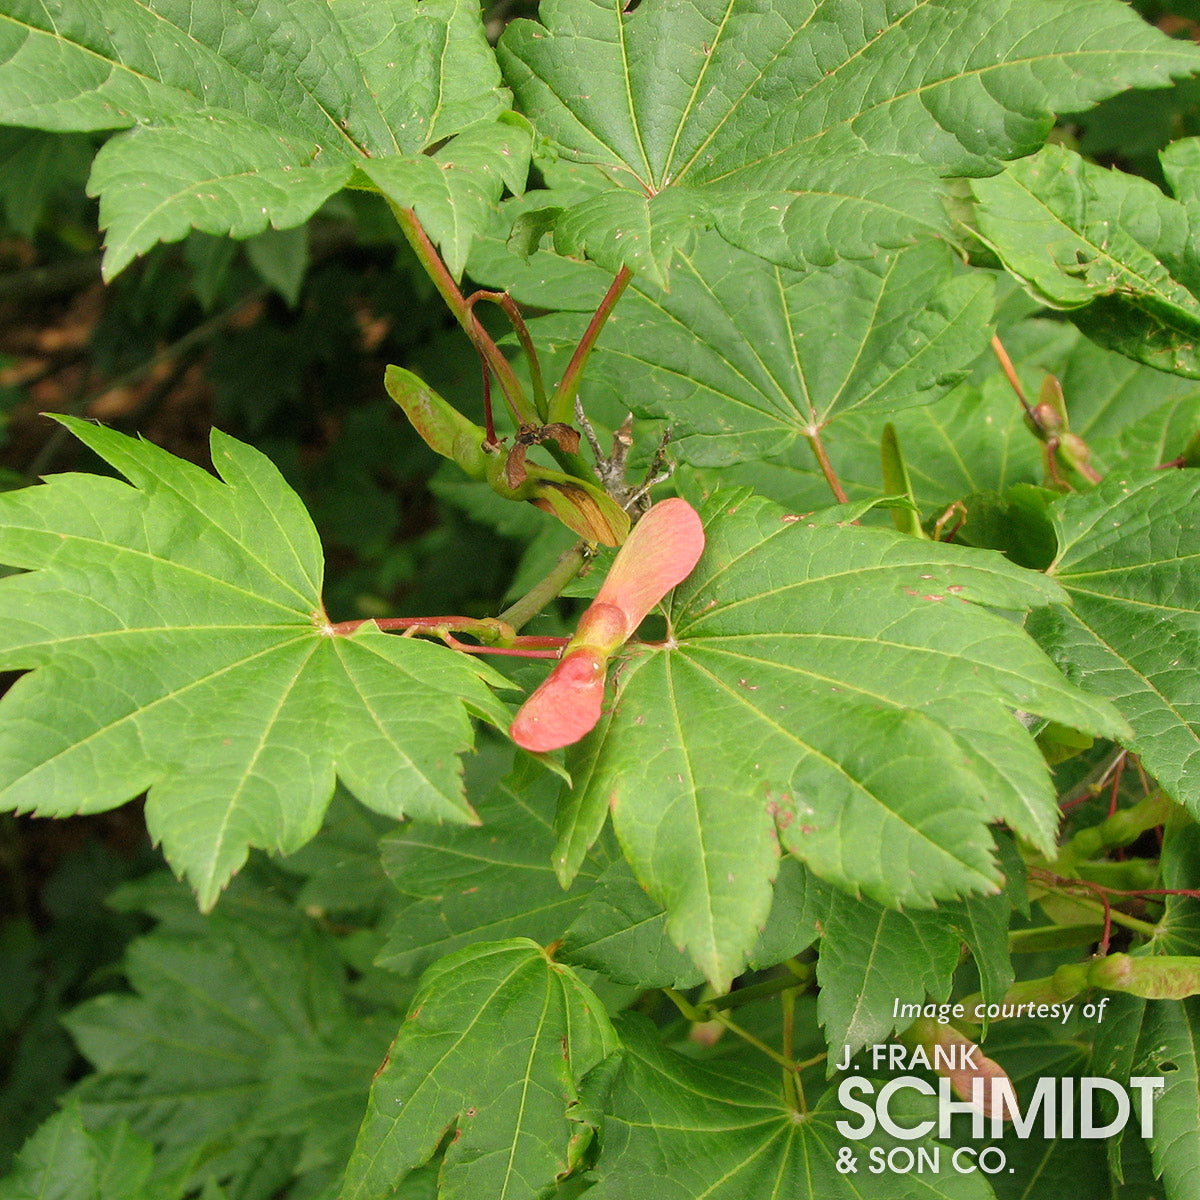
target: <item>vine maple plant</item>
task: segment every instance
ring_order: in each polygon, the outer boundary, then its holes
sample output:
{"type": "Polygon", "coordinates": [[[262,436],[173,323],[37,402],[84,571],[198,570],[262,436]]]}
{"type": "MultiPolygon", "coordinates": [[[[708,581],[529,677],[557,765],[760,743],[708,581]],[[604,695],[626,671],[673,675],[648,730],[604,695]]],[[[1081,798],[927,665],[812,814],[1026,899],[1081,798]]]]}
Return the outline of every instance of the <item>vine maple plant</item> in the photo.
{"type": "Polygon", "coordinates": [[[21,1154],[0,1196],[573,1197],[1001,1197],[1194,1195],[1200,1173],[1200,442],[1200,138],[1175,141],[1160,159],[1164,185],[1094,164],[1051,131],[1056,116],[1200,72],[1200,49],[1166,36],[1119,0],[553,0],[490,44],[475,0],[293,0],[283,3],[0,0],[0,120],[50,131],[113,131],[92,165],[110,279],[151,248],[197,231],[240,238],[301,225],[344,188],[380,196],[483,366],[469,412],[402,365],[379,382],[476,503],[542,520],[552,547],[530,587],[494,617],[399,613],[368,621],[325,611],[321,543],[304,507],[263,453],[214,431],[214,476],[148,443],[66,416],[67,427],[123,478],[65,473],[1,496],[0,668],[24,672],[0,703],[0,807],[47,816],[101,812],[145,793],[148,829],[207,917],[163,882],[127,887],[114,901],[158,920],[127,952],[128,991],[88,1001],[68,1023],[94,1068],[21,1154]],[[907,1063],[940,1065],[962,1095],[982,1078],[1103,1077],[1131,1091],[1138,1119],[1111,1128],[1107,1150],[1061,1129],[920,1128],[922,1091],[899,1126],[863,1125],[839,1083],[890,1077],[875,1048],[895,1036],[907,1063]],[[307,883],[290,898],[243,869],[252,850],[272,852],[307,883]],[[543,615],[560,594],[592,600],[576,630],[543,615]],[[499,305],[513,332],[497,340],[482,305],[499,305]],[[953,1072],[933,1051],[962,1049],[953,1072]]]}

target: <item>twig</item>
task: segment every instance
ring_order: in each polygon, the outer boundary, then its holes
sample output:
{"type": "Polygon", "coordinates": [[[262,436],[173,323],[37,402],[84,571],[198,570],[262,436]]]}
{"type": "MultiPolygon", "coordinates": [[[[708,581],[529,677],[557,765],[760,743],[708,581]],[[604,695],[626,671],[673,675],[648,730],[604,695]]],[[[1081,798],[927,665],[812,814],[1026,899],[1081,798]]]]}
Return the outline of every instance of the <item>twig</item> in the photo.
{"type": "Polygon", "coordinates": [[[518,630],[557,597],[565,586],[576,576],[588,557],[587,543],[580,540],[562,554],[548,575],[512,605],[501,613],[497,619],[518,630]]]}

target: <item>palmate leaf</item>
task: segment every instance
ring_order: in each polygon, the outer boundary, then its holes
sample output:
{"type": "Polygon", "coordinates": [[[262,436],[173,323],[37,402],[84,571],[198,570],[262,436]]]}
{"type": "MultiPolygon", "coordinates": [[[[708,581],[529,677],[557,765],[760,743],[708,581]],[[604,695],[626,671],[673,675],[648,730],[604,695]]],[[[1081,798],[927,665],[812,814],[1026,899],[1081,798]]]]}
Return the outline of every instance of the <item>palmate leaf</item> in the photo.
{"type": "MultiPolygon", "coordinates": [[[[1155,1176],[1161,1177],[1167,1197],[1192,1195],[1200,1181],[1200,1151],[1195,1134],[1200,1111],[1200,1001],[1195,997],[1180,1001],[1153,1000],[1122,994],[1113,997],[1109,1012],[1098,1030],[1093,1070],[1123,1083],[1133,1076],[1161,1077],[1165,1088],[1154,1096],[1154,1135],[1147,1140],[1155,1176]]],[[[1116,1138],[1109,1145],[1110,1159],[1119,1167],[1124,1139],[1116,1138]]],[[[1135,1098],[1134,1110],[1142,1108],[1135,1098]]]]}
{"type": "Polygon", "coordinates": [[[625,264],[663,285],[674,246],[687,247],[697,224],[715,224],[725,238],[774,261],[794,266],[871,255],[879,246],[895,246],[946,226],[937,195],[937,175],[981,175],[997,170],[1002,160],[1034,151],[1049,131],[1054,111],[1075,111],[1128,86],[1152,86],[1200,68],[1195,48],[1161,38],[1125,6],[1106,0],[907,0],[848,5],[828,0],[647,0],[628,13],[622,0],[547,0],[538,11],[541,23],[513,21],[500,43],[501,64],[525,112],[568,160],[600,166],[613,181],[608,189],[566,208],[556,235],[560,252],[586,251],[609,269],[625,264]]]}
{"type": "Polygon", "coordinates": [[[176,1200],[184,1194],[184,1178],[158,1176],[152,1180],[154,1156],[152,1143],[130,1131],[125,1123],[98,1130],[84,1129],[77,1105],[73,1103],[44,1122],[21,1150],[11,1171],[0,1180],[0,1200],[176,1200]]]}
{"type": "Polygon", "coordinates": [[[4,122],[60,130],[128,129],[105,144],[94,166],[91,189],[101,197],[101,224],[108,230],[105,275],[111,277],[158,240],[179,240],[192,228],[239,237],[300,224],[346,183],[376,187],[400,205],[414,207],[439,241],[452,270],[459,272],[482,207],[498,199],[504,183],[519,191],[528,161],[529,133],[520,119],[497,120],[509,104],[475,4],[468,0],[294,0],[285,5],[208,6],[199,15],[185,0],[113,0],[104,4],[45,4],[6,0],[0,6],[0,113],[4,122]],[[439,148],[435,161],[422,152],[469,128],[460,158],[454,143],[439,148]]]}
{"type": "MultiPolygon", "coordinates": [[[[1017,483],[1039,484],[1046,475],[1041,446],[1025,424],[1021,410],[989,347],[976,362],[971,381],[939,399],[892,413],[865,409],[838,416],[821,438],[838,477],[851,500],[881,495],[880,436],[885,419],[895,426],[922,516],[938,517],[953,501],[984,493],[1002,493],[1017,483]]],[[[1048,372],[1061,379],[1073,430],[1085,438],[1100,472],[1155,466],[1179,456],[1199,423],[1193,417],[1200,403],[1200,385],[1100,348],[1067,323],[1038,319],[1003,325],[999,332],[1028,394],[1036,396],[1048,372]]],[[[762,494],[802,509],[827,504],[830,491],[808,446],[802,440],[773,459],[681,472],[689,496],[708,494],[719,482],[747,484],[762,494]]],[[[601,372],[608,370],[601,343],[597,355],[601,372]]],[[[961,536],[970,538],[973,523],[969,516],[961,536]]]]}
{"type": "MultiPolygon", "coordinates": [[[[345,972],[333,937],[261,887],[240,886],[234,900],[188,930],[167,923],[129,945],[123,968],[132,992],[109,991],[72,1010],[65,1022],[95,1070],[73,1092],[87,1126],[104,1130],[126,1119],[137,1134],[154,1140],[163,1167],[192,1166],[201,1155],[219,1177],[253,1176],[256,1159],[280,1156],[285,1180],[303,1152],[309,1166],[324,1159],[323,1149],[337,1146],[345,1162],[373,1075],[387,1047],[388,1024],[351,1011],[345,999],[345,972]]],[[[167,892],[173,903],[187,904],[177,883],[167,892]]]]}
{"type": "Polygon", "coordinates": [[[1200,477],[1186,470],[1112,476],[1092,492],[1064,498],[1053,509],[1060,551],[1049,572],[1071,597],[1071,608],[1055,606],[1030,616],[1029,631],[1080,686],[1109,697],[1131,724],[1135,737],[1127,743],[1166,791],[1196,815],[1200,812],[1200,571],[1200,477]]]}
{"type": "Polygon", "coordinates": [[[371,1099],[341,1194],[344,1200],[373,1200],[387,1196],[404,1176],[430,1159],[448,1130],[456,1130],[442,1161],[440,1199],[542,1195],[578,1162],[580,1127],[567,1119],[567,1107],[578,1101],[577,1080],[617,1048],[616,1038],[600,1001],[565,967],[550,960],[542,948],[523,938],[475,945],[439,961],[425,973],[407,1017],[372,1088],[371,1099]]]}
{"type": "Polygon", "coordinates": [[[322,562],[317,534],[298,499],[261,453],[214,431],[212,455],[225,483],[153,446],[81,421],[63,418],[79,437],[132,482],[70,474],[0,497],[0,560],[28,571],[0,581],[0,662],[6,670],[34,668],[9,691],[0,707],[0,807],[56,815],[104,811],[149,788],[146,820],[176,871],[189,877],[207,908],[254,845],[288,852],[316,834],[338,775],[360,800],[381,813],[463,822],[476,819],[464,796],[457,756],[471,745],[470,713],[502,724],[506,714],[486,687],[501,678],[442,647],[389,637],[370,625],[351,637],[335,636],[320,604],[322,562]]]}
{"type": "Polygon", "coordinates": [[[1115,710],[1068,685],[1019,626],[970,602],[1017,610],[1063,598],[1055,584],[989,553],[952,548],[885,531],[804,521],[763,500],[717,495],[707,509],[706,554],[666,607],[671,635],[662,645],[635,648],[616,670],[616,699],[598,727],[567,759],[576,785],[559,828],[560,873],[567,879],[610,809],[620,843],[640,879],[668,912],[668,929],[718,988],[736,974],[767,915],[780,846],[799,856],[818,876],[887,905],[916,904],[999,886],[987,823],[1001,818],[1038,845],[1050,847],[1058,816],[1043,760],[1011,707],[1096,732],[1127,732],[1115,710]]]}
{"type": "MultiPolygon", "coordinates": [[[[607,385],[626,398],[638,416],[668,418],[679,454],[691,464],[722,465],[784,454],[805,435],[853,412],[892,411],[935,401],[963,377],[986,346],[992,310],[991,278],[984,273],[954,275],[951,251],[941,242],[930,242],[865,262],[847,262],[805,274],[778,268],[709,234],[675,267],[669,292],[636,281],[607,323],[596,349],[596,364],[607,385]]],[[[534,335],[555,340],[580,323],[561,314],[534,322],[534,335]]],[[[811,454],[803,443],[795,451],[811,454]]]]}
{"type": "Polygon", "coordinates": [[[491,800],[477,804],[483,824],[478,828],[442,827],[416,822],[381,843],[384,867],[403,897],[377,962],[405,975],[421,971],[436,959],[473,943],[521,936],[546,944],[558,940],[580,911],[585,898],[613,855],[610,847],[598,846],[570,888],[564,891],[551,865],[553,803],[562,782],[525,756],[491,800]]]}
{"type": "MultiPolygon", "coordinates": [[[[936,1171],[868,1173],[867,1156],[874,1146],[885,1152],[899,1143],[879,1133],[853,1142],[838,1132],[836,1122],[861,1123],[858,1115],[839,1108],[834,1090],[827,1090],[803,1117],[781,1103],[778,1079],[731,1064],[694,1062],[663,1047],[655,1031],[640,1017],[624,1018],[619,1024],[624,1062],[608,1099],[596,1185],[588,1194],[596,1200],[621,1200],[645,1193],[646,1180],[654,1180],[654,1194],[664,1200],[744,1200],[937,1200],[988,1200],[993,1194],[981,1174],[956,1174],[943,1146],[936,1171]],[[836,1167],[839,1149],[849,1145],[857,1159],[857,1171],[845,1172],[836,1167]]],[[[935,1156],[940,1148],[928,1137],[902,1143],[935,1156]]]]}
{"type": "Polygon", "coordinates": [[[1172,200],[1147,180],[1094,166],[1063,146],[1048,146],[1035,156],[1012,164],[998,176],[974,182],[976,231],[995,249],[1006,266],[1042,302],[1065,311],[1090,338],[1136,360],[1192,378],[1200,378],[1200,356],[1195,348],[1200,334],[1200,258],[1195,253],[1194,207],[1172,200]]]}
{"type": "MultiPolygon", "coordinates": [[[[1094,1069],[1123,1083],[1133,1075],[1161,1076],[1165,1085],[1154,1101],[1154,1132],[1148,1143],[1155,1174],[1162,1178],[1168,1196],[1183,1196],[1195,1191],[1200,1179],[1200,1149],[1194,1131],[1200,1123],[1200,1004],[1195,996],[1184,1000],[1149,1000],[1120,992],[1111,997],[1111,1010],[1097,1031],[1094,1069]]],[[[1160,869],[1163,889],[1193,890],[1200,879],[1200,829],[1179,810],[1165,823],[1160,869]]],[[[1200,908],[1194,894],[1164,895],[1164,911],[1151,941],[1133,952],[1142,955],[1195,955],[1200,949],[1200,908]]],[[[1109,1142],[1109,1162],[1123,1171],[1133,1133],[1129,1127],[1109,1142]]]]}
{"type": "Polygon", "coordinates": [[[817,884],[809,913],[819,922],[821,938],[817,977],[820,988],[817,1011],[833,1056],[828,1065],[830,1073],[844,1046],[854,1053],[865,1046],[884,1041],[894,1031],[903,1031],[911,1022],[896,1007],[945,1001],[949,996],[964,941],[979,962],[985,1002],[998,999],[1013,976],[1007,946],[1009,903],[1005,895],[972,897],[934,909],[898,912],[817,884]]]}

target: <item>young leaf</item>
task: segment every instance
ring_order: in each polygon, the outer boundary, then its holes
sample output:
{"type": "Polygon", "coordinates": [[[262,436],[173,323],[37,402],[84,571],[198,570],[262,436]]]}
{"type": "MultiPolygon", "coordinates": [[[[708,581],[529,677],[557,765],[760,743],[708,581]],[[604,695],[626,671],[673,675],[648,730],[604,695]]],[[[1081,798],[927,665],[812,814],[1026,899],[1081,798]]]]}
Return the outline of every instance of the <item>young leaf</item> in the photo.
{"type": "Polygon", "coordinates": [[[639,878],[669,913],[669,929],[717,987],[738,973],[768,910],[780,843],[830,882],[888,905],[928,904],[934,898],[997,888],[988,822],[1002,818],[1039,845],[1051,846],[1058,816],[1044,763],[1027,731],[1008,709],[1040,713],[1084,730],[1126,732],[1115,711],[1069,686],[1020,627],[978,606],[1022,609],[1062,597],[1055,584],[994,554],[933,544],[884,530],[808,524],[761,499],[725,501],[719,495],[709,508],[706,553],[669,604],[669,642],[632,651],[616,672],[617,692],[610,715],[568,761],[576,786],[572,803],[586,825],[610,808],[618,837],[639,878]]]}
{"type": "Polygon", "coordinates": [[[240,237],[299,224],[352,179],[375,186],[397,204],[415,208],[443,238],[450,269],[460,271],[472,233],[481,216],[480,196],[498,200],[503,184],[522,186],[530,139],[521,122],[497,123],[509,100],[482,28],[478,6],[467,0],[292,0],[286,5],[224,6],[197,20],[186,5],[115,0],[102,8],[73,6],[59,13],[7,0],[0,7],[0,107],[7,121],[58,130],[128,129],[105,144],[94,166],[91,189],[101,197],[101,224],[108,229],[105,275],[110,278],[158,240],[179,240],[191,227],[240,237]],[[475,125],[461,160],[445,147],[436,166],[422,152],[475,125]],[[442,177],[452,162],[454,182],[442,177]],[[452,210],[462,227],[450,229],[452,210]]]}
{"type": "MultiPolygon", "coordinates": [[[[859,1126],[859,1117],[839,1107],[834,1089],[826,1090],[809,1112],[797,1113],[781,1103],[778,1079],[721,1062],[699,1063],[664,1048],[656,1032],[642,1019],[634,1016],[619,1023],[625,1061],[613,1087],[604,1124],[604,1141],[591,1200],[621,1200],[645,1193],[646,1180],[654,1179],[654,1194],[662,1200],[745,1200],[788,1200],[812,1197],[824,1200],[878,1200],[902,1196],[907,1200],[990,1200],[992,1193],[980,1174],[955,1174],[943,1152],[940,1169],[898,1176],[868,1173],[866,1157],[874,1145],[886,1152],[899,1143],[878,1132],[853,1142],[858,1171],[848,1173],[837,1165],[838,1151],[850,1143],[837,1129],[838,1120],[859,1126]]],[[[902,1142],[915,1152],[919,1146],[932,1156],[937,1143],[923,1137],[902,1142]]]]}
{"type": "Polygon", "coordinates": [[[463,822],[476,819],[463,795],[457,756],[471,746],[470,713],[501,723],[507,716],[486,687],[500,677],[441,646],[391,637],[368,625],[350,637],[336,635],[321,606],[322,561],[316,532],[302,506],[267,458],[214,430],[211,453],[225,483],[155,447],[84,422],[63,418],[77,436],[131,480],[62,474],[44,485],[0,495],[0,560],[28,570],[0,581],[0,661],[6,670],[34,669],[11,689],[0,706],[0,807],[55,815],[111,809],[148,788],[147,821],[174,868],[189,877],[207,909],[253,846],[289,851],[309,840],[318,829],[338,775],[366,805],[396,818],[406,814],[463,822]]]}
{"type": "Polygon", "coordinates": [[[1029,631],[1080,686],[1110,698],[1133,727],[1134,737],[1128,744],[1166,791],[1196,815],[1200,808],[1200,650],[1200,482],[1195,471],[1170,471],[1111,477],[1092,492],[1065,497],[1053,509],[1060,549],[1049,573],[1071,597],[1071,609],[1057,605],[1030,616],[1029,631]]]}
{"type": "MultiPolygon", "coordinates": [[[[992,309],[991,279],[984,273],[956,276],[948,247],[932,241],[893,254],[804,274],[781,269],[708,236],[678,263],[669,294],[637,279],[607,323],[594,357],[605,383],[628,399],[638,415],[669,419],[675,444],[686,461],[702,465],[723,465],[784,453],[796,443],[807,460],[811,453],[802,436],[856,411],[892,411],[935,401],[963,378],[986,345],[992,309]]],[[[556,314],[533,323],[538,336],[554,339],[575,330],[579,320],[556,314]]],[[[878,478],[878,432],[873,477],[878,478]]]]}
{"type": "Polygon", "coordinates": [[[697,224],[714,224],[726,239],[787,266],[866,256],[945,227],[936,192],[936,175],[981,175],[997,169],[1001,160],[1034,151],[1050,128],[1053,112],[1077,110],[1128,86],[1149,86],[1200,68],[1200,53],[1157,35],[1124,6],[1105,0],[918,2],[863,6],[788,0],[688,0],[671,4],[648,0],[628,13],[622,0],[553,0],[540,6],[541,25],[522,20],[511,23],[499,46],[505,74],[536,126],[570,162],[598,164],[612,181],[605,190],[567,208],[560,225],[564,254],[585,245],[590,256],[611,269],[625,265],[664,285],[674,246],[688,247],[697,224]]]}
{"type": "Polygon", "coordinates": [[[1010,165],[1001,175],[972,183],[977,200],[976,223],[979,232],[1000,256],[1006,266],[1042,302],[1065,310],[1091,339],[1139,361],[1194,378],[1200,377],[1200,356],[1195,348],[1200,332],[1200,260],[1193,248],[1196,236],[1189,207],[1169,198],[1147,180],[1094,166],[1062,146],[1047,146],[1037,155],[1010,165]]]}
{"type": "Polygon", "coordinates": [[[370,1103],[341,1193],[344,1200],[372,1200],[386,1196],[410,1172],[429,1160],[450,1128],[456,1131],[442,1160],[440,1200],[471,1200],[482,1196],[540,1195],[571,1170],[573,1127],[566,1110],[577,1098],[577,1080],[616,1048],[616,1039],[602,1005],[568,968],[553,962],[541,947],[525,939],[476,944],[438,962],[424,974],[407,1017],[372,1088],[370,1103]]]}

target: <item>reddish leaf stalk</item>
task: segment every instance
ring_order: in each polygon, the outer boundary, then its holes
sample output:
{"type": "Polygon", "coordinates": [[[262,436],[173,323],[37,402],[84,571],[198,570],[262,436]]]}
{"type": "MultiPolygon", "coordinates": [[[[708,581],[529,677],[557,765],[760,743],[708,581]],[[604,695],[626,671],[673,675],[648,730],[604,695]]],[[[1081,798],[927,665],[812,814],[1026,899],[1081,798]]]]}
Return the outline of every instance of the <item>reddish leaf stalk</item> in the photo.
{"type": "Polygon", "coordinates": [[[624,265],[617,274],[586,328],[548,405],[547,420],[553,422],[570,423],[574,414],[575,396],[584,367],[605,324],[632,277],[631,271],[624,265]]]}
{"type": "Polygon", "coordinates": [[[530,404],[512,367],[477,318],[412,209],[392,204],[391,208],[408,242],[437,289],[465,332],[495,373],[515,418],[519,423],[538,424],[541,417],[530,404]]]}
{"type": "Polygon", "coordinates": [[[466,653],[506,655],[524,657],[558,659],[568,638],[538,635],[519,636],[508,623],[501,620],[448,616],[444,617],[415,617],[377,618],[342,622],[329,625],[328,632],[334,636],[348,636],[365,624],[375,624],[382,632],[401,631],[401,637],[424,636],[437,638],[453,649],[466,653]],[[452,631],[464,632],[480,638],[485,644],[475,645],[465,643],[454,637],[452,631]]]}
{"type": "Polygon", "coordinates": [[[1010,357],[998,336],[994,336],[991,340],[991,346],[1005,376],[1017,397],[1028,419],[1032,421],[1034,417],[1033,410],[1026,397],[1010,357]]]}
{"type": "Polygon", "coordinates": [[[485,420],[485,427],[487,443],[493,446],[498,444],[494,420],[491,393],[491,370],[486,358],[481,357],[482,379],[482,390],[485,420]]]}
{"type": "Polygon", "coordinates": [[[812,448],[822,472],[838,503],[848,503],[848,497],[829,459],[818,430],[814,429],[805,435],[812,448]]]}
{"type": "Polygon", "coordinates": [[[508,293],[484,290],[478,290],[466,298],[467,307],[473,307],[478,300],[487,300],[498,304],[507,315],[528,360],[535,404],[543,421],[548,420],[547,400],[540,363],[530,332],[516,303],[508,293]]]}

